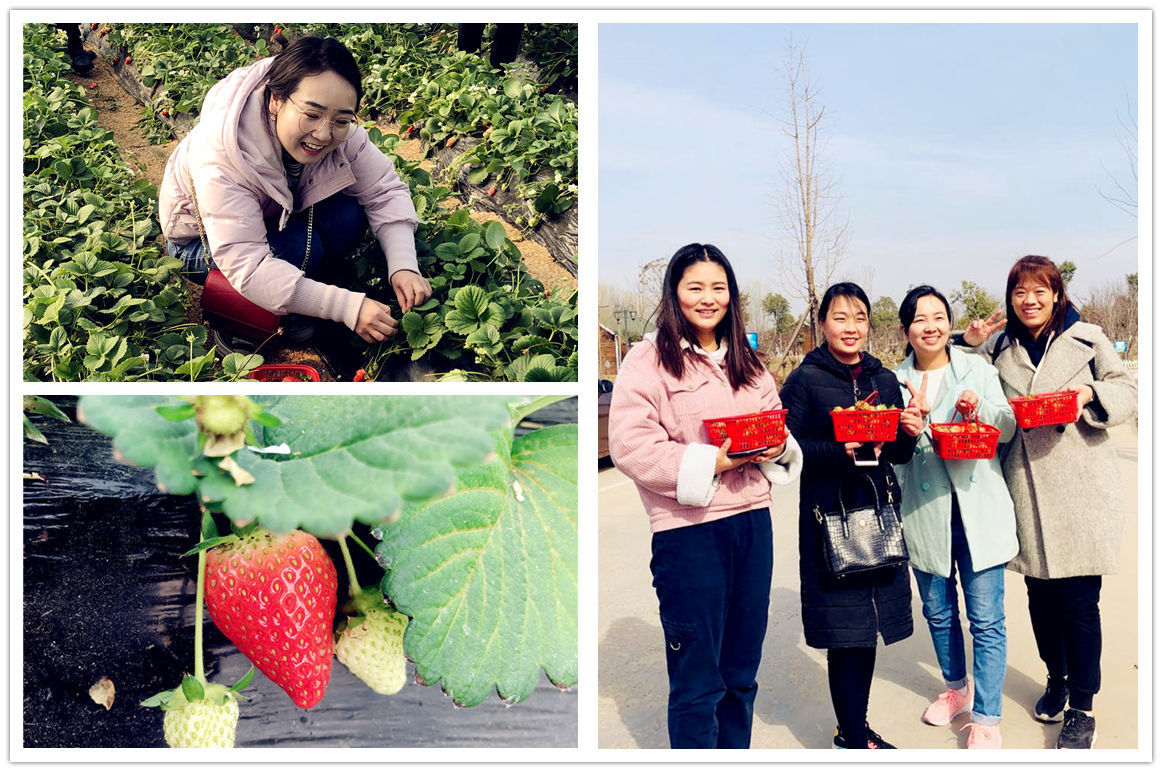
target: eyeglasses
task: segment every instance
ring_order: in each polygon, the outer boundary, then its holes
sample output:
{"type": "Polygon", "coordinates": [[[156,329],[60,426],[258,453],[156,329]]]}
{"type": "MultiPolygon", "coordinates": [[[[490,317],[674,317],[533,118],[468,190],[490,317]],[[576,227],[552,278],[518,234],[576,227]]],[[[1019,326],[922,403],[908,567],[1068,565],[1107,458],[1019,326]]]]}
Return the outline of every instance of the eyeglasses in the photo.
{"type": "Polygon", "coordinates": [[[354,117],[341,116],[334,120],[328,120],[320,110],[313,108],[304,108],[298,105],[289,95],[286,99],[300,112],[299,125],[300,130],[305,133],[313,133],[323,124],[329,124],[332,136],[337,139],[345,139],[355,121],[354,117]]]}

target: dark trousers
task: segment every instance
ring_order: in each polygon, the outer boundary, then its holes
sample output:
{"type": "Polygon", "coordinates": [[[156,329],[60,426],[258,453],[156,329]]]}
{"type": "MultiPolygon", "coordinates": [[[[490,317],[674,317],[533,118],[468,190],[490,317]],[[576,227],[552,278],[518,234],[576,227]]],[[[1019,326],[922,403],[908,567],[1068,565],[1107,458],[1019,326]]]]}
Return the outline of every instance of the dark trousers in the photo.
{"type": "Polygon", "coordinates": [[[830,693],[840,733],[850,747],[863,748],[867,744],[866,719],[877,649],[873,647],[832,648],[827,650],[828,677],[830,693]]]}
{"type": "Polygon", "coordinates": [[[756,678],[766,629],[773,561],[770,512],[764,508],[697,525],[653,534],[651,565],[665,638],[669,683],[668,728],[671,748],[749,748],[757,685],[756,678]]]}
{"type": "Polygon", "coordinates": [[[1100,689],[1101,625],[1098,605],[1102,580],[1100,576],[1080,576],[1055,579],[1025,578],[1028,591],[1030,617],[1039,654],[1046,666],[1051,681],[1068,683],[1070,708],[1091,711],[1093,696],[1100,689]]]}
{"type": "MultiPolygon", "coordinates": [[[[301,211],[290,216],[284,230],[278,230],[279,216],[265,220],[267,240],[273,256],[303,269],[306,276],[317,279],[327,269],[335,269],[337,261],[353,252],[360,244],[367,230],[368,222],[364,210],[352,196],[337,194],[315,204],[310,254],[307,260],[307,236],[309,211],[301,211]]],[[[201,240],[197,238],[184,245],[168,242],[168,254],[181,258],[186,264],[183,274],[190,280],[202,285],[213,264],[203,253],[201,240]]]]}

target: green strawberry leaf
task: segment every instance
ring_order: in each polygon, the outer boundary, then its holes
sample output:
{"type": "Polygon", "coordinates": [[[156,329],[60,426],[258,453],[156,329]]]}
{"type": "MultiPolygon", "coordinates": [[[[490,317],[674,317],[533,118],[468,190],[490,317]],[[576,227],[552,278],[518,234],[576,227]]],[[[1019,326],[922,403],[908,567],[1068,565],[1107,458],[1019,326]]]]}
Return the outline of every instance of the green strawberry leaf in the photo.
{"type": "Polygon", "coordinates": [[[234,455],[238,465],[256,478],[253,483],[238,487],[233,477],[199,452],[195,421],[172,422],[157,412],[158,405],[181,405],[176,398],[157,396],[87,396],[81,398],[77,409],[84,422],[113,437],[115,449],[127,462],[155,469],[160,488],[175,494],[197,493],[201,502],[239,522],[255,520],[273,531],[286,532],[298,527],[324,538],[347,531],[355,520],[375,524],[389,519],[410,502],[424,502],[452,490],[458,467],[480,464],[494,451],[491,431],[511,424],[506,396],[304,396],[259,397],[267,412],[284,420],[280,427],[264,427],[252,422],[260,449],[241,448],[234,455]],[[291,453],[264,452],[262,448],[287,443],[291,453]]]}
{"type": "Polygon", "coordinates": [[[382,587],[396,607],[412,618],[405,636],[405,650],[425,684],[440,683],[457,705],[477,705],[494,690],[508,703],[524,699],[534,690],[542,667],[551,681],[565,688],[577,680],[577,425],[549,426],[513,440],[511,430],[495,433],[496,455],[490,462],[460,471],[456,492],[437,500],[408,506],[399,521],[379,528],[383,540],[376,550],[381,563],[390,569],[382,587]]]}

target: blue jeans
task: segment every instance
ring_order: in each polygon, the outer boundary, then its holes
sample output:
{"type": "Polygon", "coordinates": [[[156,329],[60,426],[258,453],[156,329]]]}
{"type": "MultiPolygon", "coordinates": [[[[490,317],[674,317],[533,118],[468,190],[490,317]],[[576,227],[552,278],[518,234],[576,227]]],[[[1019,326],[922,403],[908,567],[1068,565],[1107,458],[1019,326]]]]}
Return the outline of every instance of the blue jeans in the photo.
{"type": "Polygon", "coordinates": [[[1006,667],[1007,646],[1004,609],[1004,565],[995,566],[979,572],[973,571],[958,507],[954,502],[952,521],[952,571],[950,577],[945,578],[914,569],[919,592],[940,667],[948,688],[963,688],[966,677],[965,641],[960,621],[956,587],[958,573],[965,597],[965,610],[973,643],[973,679],[975,683],[972,722],[995,726],[1001,719],[1002,690],[1006,667]]]}
{"type": "MultiPolygon", "coordinates": [[[[309,261],[305,266],[308,210],[291,214],[285,229],[278,230],[279,215],[265,220],[267,240],[273,256],[304,268],[305,276],[314,277],[325,262],[340,259],[353,252],[362,240],[367,228],[367,220],[363,209],[354,198],[343,194],[336,194],[316,204],[309,261]]],[[[207,261],[200,237],[185,244],[167,241],[167,254],[183,260],[186,265],[182,272],[183,276],[196,283],[203,284],[210,269],[215,267],[211,258],[207,261]]]]}
{"type": "Polygon", "coordinates": [[[749,748],[754,704],[757,691],[756,677],[766,630],[773,562],[770,512],[764,507],[702,524],[654,533],[651,565],[665,638],[669,684],[668,727],[671,748],[749,748]]]}

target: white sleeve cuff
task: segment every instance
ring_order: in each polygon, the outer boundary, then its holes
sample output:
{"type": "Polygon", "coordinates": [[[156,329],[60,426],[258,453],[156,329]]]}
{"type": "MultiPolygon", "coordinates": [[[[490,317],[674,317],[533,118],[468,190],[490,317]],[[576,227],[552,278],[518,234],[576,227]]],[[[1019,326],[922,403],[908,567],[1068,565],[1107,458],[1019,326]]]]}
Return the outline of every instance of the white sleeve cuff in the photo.
{"type": "Polygon", "coordinates": [[[715,470],[718,448],[710,444],[692,443],[687,446],[681,461],[677,478],[676,497],[679,504],[702,507],[708,506],[713,498],[717,485],[715,470]]]}
{"type": "Polygon", "coordinates": [[[793,482],[800,474],[803,464],[803,455],[800,447],[793,437],[788,433],[784,451],[779,457],[769,462],[758,464],[759,468],[772,484],[783,485],[793,482]]]}

